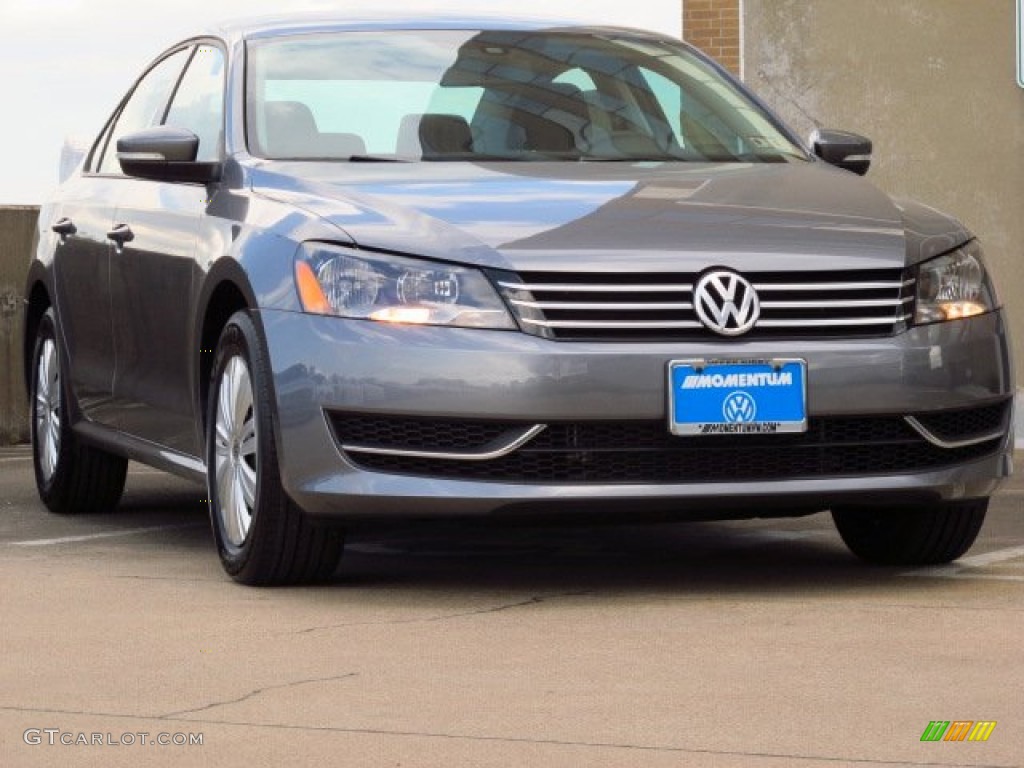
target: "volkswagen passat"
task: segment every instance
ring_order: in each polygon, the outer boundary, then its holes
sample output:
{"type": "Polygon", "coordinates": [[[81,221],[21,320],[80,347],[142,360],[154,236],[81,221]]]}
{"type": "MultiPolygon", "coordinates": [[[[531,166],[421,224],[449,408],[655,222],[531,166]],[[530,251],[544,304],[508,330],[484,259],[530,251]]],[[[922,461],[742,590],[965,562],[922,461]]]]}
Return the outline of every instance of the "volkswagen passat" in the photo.
{"type": "Polygon", "coordinates": [[[124,97],[74,173],[41,211],[38,244],[27,287],[26,356],[37,484],[44,503],[54,512],[102,511],[118,504],[128,458],[206,481],[215,540],[226,572],[243,583],[295,582],[331,576],[342,550],[346,523],[433,516],[619,515],[621,520],[793,516],[829,509],[851,551],[869,561],[904,564],[948,562],[972,545],[991,495],[1010,470],[1011,368],[1005,321],[978,241],[954,219],[911,201],[891,199],[861,178],[870,163],[871,142],[848,132],[819,131],[806,147],[746,89],[714,63],[680,41],[636,30],[512,22],[382,21],[307,19],[231,26],[180,43],[159,56],[124,97]]]}

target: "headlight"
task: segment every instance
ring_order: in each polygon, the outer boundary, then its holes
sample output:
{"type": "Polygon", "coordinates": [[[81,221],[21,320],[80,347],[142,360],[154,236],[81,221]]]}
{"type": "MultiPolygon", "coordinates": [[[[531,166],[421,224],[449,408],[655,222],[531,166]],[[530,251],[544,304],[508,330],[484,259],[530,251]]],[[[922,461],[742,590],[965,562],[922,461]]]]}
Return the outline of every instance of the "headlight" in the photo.
{"type": "Polygon", "coordinates": [[[980,245],[974,240],[956,250],[923,263],[917,267],[917,290],[915,324],[925,324],[966,318],[986,313],[998,308],[998,300],[985,269],[980,245]]]}
{"type": "Polygon", "coordinates": [[[406,257],[365,252],[322,243],[308,242],[300,247],[295,264],[296,285],[304,309],[309,312],[384,322],[496,329],[513,329],[517,327],[493,287],[478,270],[406,257]]]}

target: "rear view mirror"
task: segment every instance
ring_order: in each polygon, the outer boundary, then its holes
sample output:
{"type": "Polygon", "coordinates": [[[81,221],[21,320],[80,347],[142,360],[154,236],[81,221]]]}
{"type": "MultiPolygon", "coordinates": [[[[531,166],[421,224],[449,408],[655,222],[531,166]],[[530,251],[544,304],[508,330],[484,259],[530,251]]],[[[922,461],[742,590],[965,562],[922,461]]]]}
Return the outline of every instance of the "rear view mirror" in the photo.
{"type": "Polygon", "coordinates": [[[857,134],[837,130],[819,129],[812,134],[809,141],[814,154],[827,163],[862,176],[866,174],[870,166],[873,146],[870,139],[857,134]]]}
{"type": "Polygon", "coordinates": [[[189,130],[170,126],[160,126],[143,130],[121,137],[117,142],[117,156],[123,172],[128,176],[161,181],[207,183],[220,179],[221,164],[216,162],[196,162],[200,139],[189,130]]]}

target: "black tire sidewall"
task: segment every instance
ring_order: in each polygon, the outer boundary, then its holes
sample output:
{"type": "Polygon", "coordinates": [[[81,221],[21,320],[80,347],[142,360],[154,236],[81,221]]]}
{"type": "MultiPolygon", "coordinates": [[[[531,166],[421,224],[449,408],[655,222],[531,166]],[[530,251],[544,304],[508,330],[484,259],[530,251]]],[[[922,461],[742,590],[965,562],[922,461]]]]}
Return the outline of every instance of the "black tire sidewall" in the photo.
{"type": "Polygon", "coordinates": [[[938,502],[928,505],[907,505],[902,507],[862,509],[840,507],[833,510],[833,518],[843,540],[852,552],[867,562],[890,566],[918,566],[948,563],[964,554],[975,541],[985,518],[989,501],[988,497],[948,502],[938,502]]]}
{"type": "Polygon", "coordinates": [[[266,537],[276,522],[275,508],[281,495],[269,402],[265,396],[267,381],[260,351],[258,332],[248,313],[238,312],[230,318],[220,337],[213,362],[207,407],[206,438],[206,454],[209,509],[216,545],[224,568],[231,576],[238,576],[260,564],[252,563],[254,554],[261,551],[260,540],[266,537]],[[216,489],[215,438],[216,413],[224,370],[234,356],[240,356],[248,368],[253,394],[253,405],[257,427],[257,476],[255,498],[248,535],[242,545],[237,547],[228,541],[223,529],[216,489]]]}

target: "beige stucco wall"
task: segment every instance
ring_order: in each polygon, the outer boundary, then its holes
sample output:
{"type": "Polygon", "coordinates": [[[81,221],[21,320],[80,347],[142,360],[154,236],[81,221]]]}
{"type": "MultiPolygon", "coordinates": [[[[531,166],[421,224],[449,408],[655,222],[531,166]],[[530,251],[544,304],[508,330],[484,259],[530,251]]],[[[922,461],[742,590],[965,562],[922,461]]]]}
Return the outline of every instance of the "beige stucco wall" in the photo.
{"type": "Polygon", "coordinates": [[[804,137],[817,125],[859,131],[875,140],[875,159],[869,178],[890,193],[913,197],[957,216],[978,235],[984,245],[1010,315],[1016,342],[1018,384],[1024,384],[1024,209],[1024,93],[1015,82],[1015,0],[744,0],[744,79],[804,137]]]}

